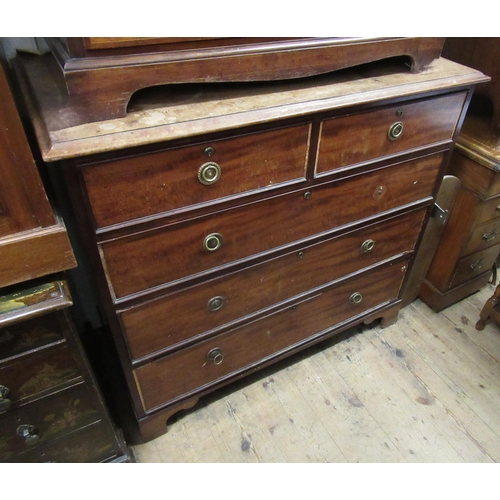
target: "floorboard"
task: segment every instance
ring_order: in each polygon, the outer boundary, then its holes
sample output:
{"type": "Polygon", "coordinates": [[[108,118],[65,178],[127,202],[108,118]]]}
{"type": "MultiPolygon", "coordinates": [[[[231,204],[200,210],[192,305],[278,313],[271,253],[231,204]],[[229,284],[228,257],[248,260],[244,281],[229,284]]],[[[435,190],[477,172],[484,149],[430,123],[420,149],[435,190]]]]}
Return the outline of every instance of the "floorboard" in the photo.
{"type": "Polygon", "coordinates": [[[432,311],[418,299],[402,310],[397,323],[385,329],[378,326],[358,328],[337,339],[327,341],[201,399],[199,404],[191,410],[177,414],[170,420],[168,433],[150,442],[132,447],[136,460],[143,463],[482,463],[500,463],[500,327],[490,321],[482,332],[474,329],[482,307],[495,288],[489,285],[478,293],[438,313],[432,311]]]}

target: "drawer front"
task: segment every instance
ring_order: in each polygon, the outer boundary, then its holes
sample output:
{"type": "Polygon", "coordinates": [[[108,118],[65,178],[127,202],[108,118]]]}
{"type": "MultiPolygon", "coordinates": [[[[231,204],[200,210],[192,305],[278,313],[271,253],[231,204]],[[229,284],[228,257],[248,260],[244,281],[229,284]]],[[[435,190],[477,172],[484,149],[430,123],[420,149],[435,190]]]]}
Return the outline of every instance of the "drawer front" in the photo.
{"type": "Polygon", "coordinates": [[[395,256],[412,251],[422,226],[426,209],[416,211],[299,250],[281,257],[211,281],[125,311],[120,316],[132,359],[138,359],[163,349],[170,348],[247,316],[340,278],[351,273],[395,256]]]}
{"type": "Polygon", "coordinates": [[[69,327],[63,315],[56,314],[48,314],[16,323],[0,329],[0,361],[25,354],[38,349],[44,346],[64,341],[65,337],[64,333],[68,331],[69,327]]]}
{"type": "Polygon", "coordinates": [[[273,198],[184,223],[107,242],[101,245],[102,256],[112,290],[118,298],[187,277],[201,274],[208,270],[229,265],[241,259],[282,247],[287,245],[393,209],[428,197],[432,194],[442,161],[442,154],[437,154],[314,187],[308,192],[301,191],[273,198]],[[222,243],[216,251],[209,251],[204,248],[204,240],[211,244],[215,241],[214,234],[222,243]]]}
{"type": "Polygon", "coordinates": [[[496,221],[492,222],[489,222],[478,227],[474,230],[472,234],[464,254],[465,255],[483,250],[500,242],[500,221],[496,221]]]}
{"type": "Polygon", "coordinates": [[[242,370],[256,365],[266,359],[306,340],[310,339],[340,323],[352,319],[368,310],[397,298],[406,268],[406,262],[392,263],[336,285],[327,291],[294,306],[190,347],[143,366],[135,370],[135,376],[142,398],[145,411],[151,410],[170,401],[210,385],[242,370]],[[210,361],[209,354],[214,349],[219,349],[222,354],[210,361]],[[361,303],[350,299],[356,292],[362,295],[361,303]]]}
{"type": "Polygon", "coordinates": [[[482,223],[487,221],[494,220],[500,218],[500,196],[481,203],[480,213],[478,217],[478,223],[482,223]]]}
{"type": "Polygon", "coordinates": [[[78,381],[81,377],[78,367],[69,348],[65,345],[53,350],[46,350],[34,355],[23,357],[0,368],[0,384],[9,390],[5,397],[10,401],[10,406],[4,405],[3,408],[8,412],[28,400],[36,396],[40,396],[61,386],[78,381]]]}
{"type": "Polygon", "coordinates": [[[494,246],[466,257],[459,262],[456,272],[450,285],[450,288],[457,286],[475,277],[492,269],[492,267],[496,259],[500,252],[500,243],[494,246]]]}
{"type": "Polygon", "coordinates": [[[83,174],[96,225],[101,227],[197,205],[243,193],[254,192],[273,188],[288,181],[305,180],[310,124],[295,127],[271,131],[135,157],[84,167],[83,174]]]}
{"type": "Polygon", "coordinates": [[[13,455],[34,449],[52,440],[99,420],[99,413],[93,406],[91,397],[85,386],[81,385],[77,388],[61,392],[55,395],[44,398],[34,403],[27,405],[18,411],[6,414],[0,421],[0,460],[6,460],[13,457],[13,455]]]}
{"type": "Polygon", "coordinates": [[[45,463],[49,462],[64,463],[95,463],[112,460],[116,457],[120,456],[120,449],[112,430],[107,423],[101,421],[92,424],[84,429],[79,430],[53,442],[48,442],[45,446],[40,446],[33,450],[14,456],[11,460],[16,462],[25,463],[45,463]]]}
{"type": "Polygon", "coordinates": [[[322,123],[316,168],[316,175],[331,172],[344,167],[374,160],[379,158],[435,143],[452,139],[465,100],[466,94],[461,93],[408,104],[401,104],[390,108],[327,120],[322,123]],[[394,135],[401,132],[397,139],[391,140],[390,133],[391,129],[394,135]],[[396,124],[402,124],[402,129],[396,124]]]}

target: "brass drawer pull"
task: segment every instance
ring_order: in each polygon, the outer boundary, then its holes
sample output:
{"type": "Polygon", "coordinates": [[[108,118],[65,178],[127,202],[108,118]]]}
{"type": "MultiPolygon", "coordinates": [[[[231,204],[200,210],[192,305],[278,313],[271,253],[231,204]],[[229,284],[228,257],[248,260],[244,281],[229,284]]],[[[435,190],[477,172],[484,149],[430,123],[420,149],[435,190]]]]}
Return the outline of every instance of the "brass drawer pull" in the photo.
{"type": "Polygon", "coordinates": [[[375,241],[370,239],[369,239],[362,243],[361,248],[361,252],[364,253],[370,252],[374,247],[375,245],[375,241]]]}
{"type": "Polygon", "coordinates": [[[22,424],[17,429],[17,435],[25,439],[25,443],[30,446],[32,446],[38,443],[40,439],[39,435],[36,433],[36,429],[34,425],[22,424]]]}
{"type": "Polygon", "coordinates": [[[223,238],[221,234],[217,233],[213,233],[206,236],[203,243],[203,247],[206,251],[213,252],[217,250],[222,246],[223,242],[223,238]]]}
{"type": "Polygon", "coordinates": [[[6,387],[2,385],[0,385],[0,411],[4,411],[8,409],[11,405],[11,401],[5,397],[9,394],[10,390],[6,387]]]}
{"type": "Polygon", "coordinates": [[[485,262],[484,259],[481,258],[477,260],[469,267],[474,271],[476,271],[482,268],[485,262]]]}
{"type": "Polygon", "coordinates": [[[388,137],[390,141],[394,141],[398,139],[402,135],[404,127],[403,123],[401,122],[397,122],[390,126],[388,133],[388,137]]]}
{"type": "Polygon", "coordinates": [[[214,312],[220,310],[223,306],[225,302],[223,297],[221,296],[217,296],[210,299],[207,304],[207,309],[212,312],[214,312]]]}
{"type": "Polygon", "coordinates": [[[493,228],[488,232],[484,234],[483,233],[482,239],[488,242],[494,240],[499,233],[497,230],[493,228]]]}
{"type": "Polygon", "coordinates": [[[221,349],[219,348],[213,348],[208,352],[207,357],[210,361],[217,365],[221,364],[223,362],[224,356],[221,349]]]}
{"type": "Polygon", "coordinates": [[[350,296],[349,301],[352,304],[357,304],[361,303],[362,299],[362,294],[358,292],[355,292],[350,296]]]}
{"type": "Polygon", "coordinates": [[[213,162],[209,162],[204,164],[199,168],[198,175],[198,179],[201,184],[206,185],[212,185],[218,181],[221,175],[221,168],[217,163],[213,162]]]}

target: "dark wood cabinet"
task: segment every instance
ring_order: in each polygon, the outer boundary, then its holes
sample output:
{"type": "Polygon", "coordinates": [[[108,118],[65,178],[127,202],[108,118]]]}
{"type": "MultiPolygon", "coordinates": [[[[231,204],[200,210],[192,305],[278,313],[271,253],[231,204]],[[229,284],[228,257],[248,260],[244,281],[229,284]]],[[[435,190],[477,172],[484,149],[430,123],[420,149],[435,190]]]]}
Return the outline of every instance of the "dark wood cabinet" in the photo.
{"type": "Polygon", "coordinates": [[[100,299],[120,358],[139,440],[149,440],[166,432],[167,419],[178,410],[194,405],[200,397],[271,363],[355,325],[381,319],[385,325],[397,320],[402,293],[475,84],[488,80],[481,73],[442,59],[435,60],[425,72],[414,72],[396,60],[301,80],[224,86],[183,86],[139,96],[125,117],[69,124],[61,120],[65,109],[50,106],[60,95],[52,70],[53,59],[19,57],[17,71],[45,161],[64,178],[100,291],[100,299]]]}

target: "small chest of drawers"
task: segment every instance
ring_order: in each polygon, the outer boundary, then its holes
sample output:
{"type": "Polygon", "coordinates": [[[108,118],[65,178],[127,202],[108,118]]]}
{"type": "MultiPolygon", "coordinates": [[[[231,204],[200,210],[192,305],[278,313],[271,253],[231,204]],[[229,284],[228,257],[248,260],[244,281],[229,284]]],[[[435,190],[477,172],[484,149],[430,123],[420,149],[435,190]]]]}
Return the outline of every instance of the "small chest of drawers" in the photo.
{"type": "Polygon", "coordinates": [[[22,62],[22,76],[32,89],[26,92],[44,159],[63,175],[100,291],[100,304],[105,312],[122,365],[140,439],[147,440],[166,432],[166,420],[176,411],[194,405],[200,397],[236,379],[357,324],[382,319],[383,325],[395,321],[401,305],[401,294],[473,88],[484,75],[440,59],[427,73],[411,73],[391,64],[371,66],[309,80],[252,86],[195,87],[164,103],[157,103],[161,92],[154,94],[155,108],[138,103],[124,119],[54,128],[52,111],[44,103],[44,93],[50,85],[46,71],[28,61],[22,62]],[[45,91],[37,92],[37,82],[46,81],[45,91]]]}
{"type": "Polygon", "coordinates": [[[0,299],[0,462],[100,462],[123,461],[128,458],[125,445],[111,421],[67,310],[72,303],[65,280],[29,282],[8,290],[0,299]]]}

